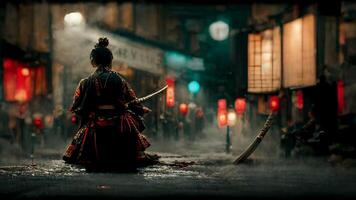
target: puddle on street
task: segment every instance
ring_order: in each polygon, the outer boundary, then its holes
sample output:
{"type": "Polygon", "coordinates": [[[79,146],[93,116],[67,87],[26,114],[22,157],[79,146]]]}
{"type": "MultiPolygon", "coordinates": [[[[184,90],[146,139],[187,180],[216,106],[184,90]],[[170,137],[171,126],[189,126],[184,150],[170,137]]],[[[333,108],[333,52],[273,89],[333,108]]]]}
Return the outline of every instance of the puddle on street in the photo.
{"type": "MultiPolygon", "coordinates": [[[[30,162],[25,162],[22,164],[10,165],[4,166],[0,166],[0,175],[11,176],[57,176],[55,177],[78,176],[88,174],[84,168],[78,166],[66,164],[61,160],[45,160],[40,162],[34,163],[34,165],[30,162]]],[[[179,163],[175,163],[159,164],[138,169],[138,175],[142,175],[146,178],[153,178],[176,177],[180,176],[189,177],[202,177],[201,173],[186,169],[194,163],[188,162],[189,163],[184,163],[179,167],[179,163]]]]}
{"type": "Polygon", "coordinates": [[[19,164],[15,165],[0,166],[0,175],[21,176],[72,176],[79,175],[85,173],[86,173],[84,168],[81,168],[77,166],[65,164],[64,161],[60,160],[40,160],[42,161],[32,163],[31,161],[24,161],[20,166],[19,164]]]}
{"type": "Polygon", "coordinates": [[[140,169],[139,170],[139,174],[148,179],[163,178],[182,177],[190,178],[192,177],[197,178],[201,178],[205,177],[204,175],[199,172],[187,169],[169,166],[167,165],[155,165],[157,166],[152,166],[140,169]]]}
{"type": "MultiPolygon", "coordinates": [[[[146,179],[172,178],[176,177],[195,178],[204,178],[208,176],[206,168],[206,166],[213,165],[222,165],[227,164],[226,158],[222,157],[220,159],[208,159],[204,157],[191,155],[184,155],[168,154],[162,153],[160,159],[160,163],[154,165],[141,168],[138,168],[136,175],[142,176],[146,179]]],[[[57,159],[52,160],[48,159],[43,159],[35,160],[33,164],[29,158],[15,163],[10,164],[1,163],[0,168],[0,175],[11,176],[39,176],[46,177],[44,176],[58,177],[79,176],[93,174],[86,172],[85,168],[75,165],[65,164],[63,160],[57,159]]],[[[108,173],[109,176],[112,173],[108,173]]]]}

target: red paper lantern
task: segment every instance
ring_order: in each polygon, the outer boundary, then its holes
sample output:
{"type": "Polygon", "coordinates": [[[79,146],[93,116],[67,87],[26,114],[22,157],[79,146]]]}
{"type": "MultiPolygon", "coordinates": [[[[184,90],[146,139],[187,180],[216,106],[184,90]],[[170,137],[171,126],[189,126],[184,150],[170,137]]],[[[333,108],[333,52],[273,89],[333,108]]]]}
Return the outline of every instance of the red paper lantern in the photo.
{"type": "Polygon", "coordinates": [[[301,109],[303,109],[304,105],[303,94],[304,93],[300,90],[296,92],[296,100],[295,104],[296,108],[301,109]]]}
{"type": "Polygon", "coordinates": [[[41,118],[39,117],[37,117],[33,119],[33,125],[38,128],[43,128],[43,123],[41,118]]]}
{"type": "Polygon", "coordinates": [[[166,82],[168,86],[166,93],[166,103],[167,107],[174,107],[175,100],[174,95],[175,97],[174,84],[174,79],[170,78],[166,78],[166,82]]]}
{"type": "Polygon", "coordinates": [[[175,79],[171,77],[167,77],[166,79],[166,83],[170,88],[170,86],[174,86],[175,82],[175,79]]]}
{"type": "Polygon", "coordinates": [[[269,101],[269,106],[271,111],[274,112],[278,111],[279,107],[279,100],[278,96],[270,96],[269,101]]]}
{"type": "Polygon", "coordinates": [[[179,106],[179,110],[181,114],[186,115],[188,112],[188,105],[184,103],[181,103],[179,106]]]}
{"type": "Polygon", "coordinates": [[[227,104],[226,99],[219,99],[218,102],[218,113],[217,111],[218,115],[217,117],[218,119],[218,126],[221,127],[226,126],[228,121],[227,114],[227,104]]]}
{"type": "Polygon", "coordinates": [[[174,89],[173,87],[169,87],[167,88],[166,101],[167,107],[173,107],[174,105],[174,99],[175,101],[174,96],[174,89]]]}
{"type": "Polygon", "coordinates": [[[222,127],[227,125],[228,121],[227,112],[226,110],[221,110],[223,111],[218,112],[218,123],[219,127],[222,127]]]}
{"type": "Polygon", "coordinates": [[[246,102],[245,98],[237,98],[235,101],[235,109],[237,114],[243,114],[246,108],[246,102]]]}
{"type": "Polygon", "coordinates": [[[338,106],[338,113],[341,114],[343,113],[345,104],[344,97],[344,84],[342,80],[339,80],[337,83],[337,90],[338,106]]]}
{"type": "Polygon", "coordinates": [[[219,99],[218,102],[218,111],[221,110],[226,110],[227,108],[227,104],[226,99],[219,99]]]}

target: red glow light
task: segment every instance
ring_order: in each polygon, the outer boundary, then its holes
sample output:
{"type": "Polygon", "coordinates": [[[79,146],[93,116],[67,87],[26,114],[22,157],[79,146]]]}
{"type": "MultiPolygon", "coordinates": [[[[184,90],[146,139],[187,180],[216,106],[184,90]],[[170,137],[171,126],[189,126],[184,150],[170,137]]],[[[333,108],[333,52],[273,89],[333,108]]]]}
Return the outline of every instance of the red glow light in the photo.
{"type": "Polygon", "coordinates": [[[217,105],[218,103],[218,113],[217,111],[218,115],[217,118],[218,122],[218,126],[221,127],[226,126],[227,124],[228,119],[227,118],[227,103],[226,99],[219,99],[217,105]]]}
{"type": "Polygon", "coordinates": [[[188,112],[188,105],[184,103],[181,103],[179,106],[179,110],[181,114],[186,115],[188,112]]]}
{"type": "Polygon", "coordinates": [[[226,110],[227,108],[227,104],[226,99],[219,99],[218,102],[218,110],[226,110]]]}
{"type": "Polygon", "coordinates": [[[30,70],[27,68],[22,68],[21,70],[21,74],[24,76],[29,76],[30,74],[30,70]]]}
{"type": "Polygon", "coordinates": [[[342,80],[339,80],[337,83],[337,92],[338,108],[338,113],[341,114],[343,113],[345,105],[344,96],[344,84],[342,80]]]}
{"type": "Polygon", "coordinates": [[[246,102],[245,98],[237,98],[235,101],[235,109],[237,114],[243,114],[246,108],[246,102]]]}
{"type": "Polygon", "coordinates": [[[227,112],[226,111],[222,111],[218,113],[218,123],[219,127],[222,127],[227,125],[228,120],[227,116],[227,112]]]}
{"type": "Polygon", "coordinates": [[[33,125],[37,127],[38,128],[42,128],[43,127],[43,123],[41,118],[40,117],[36,117],[35,119],[34,117],[33,124],[33,125]]]}
{"type": "Polygon", "coordinates": [[[303,109],[304,105],[303,92],[300,90],[296,92],[296,108],[301,109],[303,109]]]}
{"type": "Polygon", "coordinates": [[[279,107],[279,100],[278,96],[270,96],[269,101],[269,106],[271,111],[274,112],[278,111],[279,107]]]}
{"type": "Polygon", "coordinates": [[[174,107],[175,99],[175,80],[173,78],[169,77],[167,77],[166,80],[166,82],[168,86],[166,93],[166,103],[167,107],[174,107]]]}
{"type": "Polygon", "coordinates": [[[170,86],[167,88],[166,99],[167,108],[168,107],[173,107],[174,105],[174,99],[175,101],[174,96],[174,87],[170,86]]]}
{"type": "Polygon", "coordinates": [[[166,79],[166,83],[170,88],[170,86],[174,86],[175,81],[174,78],[171,77],[167,77],[166,79]]]}
{"type": "Polygon", "coordinates": [[[4,68],[3,77],[4,92],[5,100],[10,101],[17,101],[22,102],[30,100],[32,96],[32,90],[33,84],[31,80],[30,74],[30,70],[26,64],[19,61],[7,58],[4,58],[3,63],[4,68]]]}

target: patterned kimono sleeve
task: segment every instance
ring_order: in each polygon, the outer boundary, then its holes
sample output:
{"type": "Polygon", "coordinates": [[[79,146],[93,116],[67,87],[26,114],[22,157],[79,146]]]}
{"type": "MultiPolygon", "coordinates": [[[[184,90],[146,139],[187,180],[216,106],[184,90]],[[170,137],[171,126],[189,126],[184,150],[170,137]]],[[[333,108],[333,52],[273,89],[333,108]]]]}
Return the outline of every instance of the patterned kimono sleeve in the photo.
{"type": "MultiPolygon", "coordinates": [[[[133,89],[131,87],[128,82],[124,81],[123,82],[123,92],[125,99],[126,102],[129,102],[137,98],[135,93],[133,89]]],[[[150,109],[144,106],[140,103],[132,103],[131,105],[130,103],[129,109],[133,111],[135,113],[141,116],[142,116],[150,111],[150,109]]]]}
{"type": "Polygon", "coordinates": [[[82,79],[79,83],[74,93],[72,107],[71,105],[70,111],[76,114],[81,115],[83,114],[83,103],[84,91],[85,79],[82,79]]]}

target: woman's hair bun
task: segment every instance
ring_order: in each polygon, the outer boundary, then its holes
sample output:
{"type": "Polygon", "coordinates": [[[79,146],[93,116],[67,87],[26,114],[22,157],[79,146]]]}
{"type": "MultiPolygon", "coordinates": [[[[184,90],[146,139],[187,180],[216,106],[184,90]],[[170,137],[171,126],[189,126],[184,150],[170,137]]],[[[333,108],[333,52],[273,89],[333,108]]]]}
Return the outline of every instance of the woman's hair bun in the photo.
{"type": "Polygon", "coordinates": [[[99,37],[98,42],[95,46],[96,48],[103,47],[105,48],[106,47],[109,45],[109,40],[106,38],[100,38],[99,37]]]}

